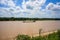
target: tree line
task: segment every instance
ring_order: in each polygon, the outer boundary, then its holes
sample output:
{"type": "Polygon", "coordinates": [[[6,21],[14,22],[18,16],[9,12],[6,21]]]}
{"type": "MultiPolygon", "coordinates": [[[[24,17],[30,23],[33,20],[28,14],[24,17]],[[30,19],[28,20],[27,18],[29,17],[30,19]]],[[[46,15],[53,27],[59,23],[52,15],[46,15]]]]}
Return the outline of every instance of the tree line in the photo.
{"type": "Polygon", "coordinates": [[[35,20],[33,21],[40,20],[60,20],[60,18],[19,18],[9,17],[11,18],[4,17],[0,17],[0,21],[20,21],[31,20],[35,20]]]}

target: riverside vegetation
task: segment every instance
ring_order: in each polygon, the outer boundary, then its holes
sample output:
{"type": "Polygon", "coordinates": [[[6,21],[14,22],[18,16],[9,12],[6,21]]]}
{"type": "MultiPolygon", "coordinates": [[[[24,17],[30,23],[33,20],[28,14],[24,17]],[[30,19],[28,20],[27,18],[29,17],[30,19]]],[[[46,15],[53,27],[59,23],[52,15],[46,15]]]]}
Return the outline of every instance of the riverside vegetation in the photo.
{"type": "Polygon", "coordinates": [[[53,32],[52,34],[48,34],[48,35],[42,37],[42,35],[41,37],[39,33],[39,36],[31,37],[27,35],[20,35],[20,34],[16,36],[16,40],[60,40],[60,30],[56,31],[58,32],[53,32]]]}
{"type": "Polygon", "coordinates": [[[60,18],[21,18],[23,17],[19,18],[9,17],[10,18],[4,17],[0,17],[0,21],[23,21],[28,20],[32,21],[33,19],[33,21],[40,20],[60,20],[60,18]]]}

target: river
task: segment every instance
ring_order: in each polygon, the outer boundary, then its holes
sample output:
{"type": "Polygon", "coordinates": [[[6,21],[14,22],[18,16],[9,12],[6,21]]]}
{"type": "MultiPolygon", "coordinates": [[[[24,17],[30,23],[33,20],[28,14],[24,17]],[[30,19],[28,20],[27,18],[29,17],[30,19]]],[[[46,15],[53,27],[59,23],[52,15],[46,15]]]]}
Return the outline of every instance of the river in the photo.
{"type": "MultiPolygon", "coordinates": [[[[48,21],[36,21],[36,22],[26,22],[24,23],[23,21],[0,21],[0,40],[9,40],[9,39],[6,39],[6,38],[12,38],[15,37],[16,35],[18,35],[18,34],[34,35],[37,34],[39,32],[39,29],[42,29],[42,32],[48,32],[48,31],[53,31],[54,30],[60,29],[60,21],[52,21],[51,20],[50,21],[48,20],[48,21]]],[[[10,40],[11,40],[11,39],[10,40]]]]}

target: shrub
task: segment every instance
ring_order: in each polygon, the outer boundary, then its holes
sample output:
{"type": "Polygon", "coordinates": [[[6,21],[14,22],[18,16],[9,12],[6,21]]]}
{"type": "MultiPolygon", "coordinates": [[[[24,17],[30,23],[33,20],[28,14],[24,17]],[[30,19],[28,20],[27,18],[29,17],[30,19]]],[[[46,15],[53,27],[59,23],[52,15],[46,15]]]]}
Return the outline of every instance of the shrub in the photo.
{"type": "Polygon", "coordinates": [[[31,38],[27,35],[18,35],[17,37],[16,35],[16,40],[30,40],[31,38]]]}

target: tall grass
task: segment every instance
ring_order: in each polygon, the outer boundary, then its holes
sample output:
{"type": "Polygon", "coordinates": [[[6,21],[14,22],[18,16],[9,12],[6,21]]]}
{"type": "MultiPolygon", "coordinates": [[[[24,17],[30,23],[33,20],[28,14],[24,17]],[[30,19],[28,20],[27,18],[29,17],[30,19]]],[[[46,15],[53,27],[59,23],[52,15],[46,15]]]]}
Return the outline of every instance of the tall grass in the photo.
{"type": "Polygon", "coordinates": [[[60,30],[58,30],[58,31],[51,34],[50,34],[43,36],[43,37],[39,35],[40,36],[33,37],[31,38],[30,36],[26,35],[20,35],[20,34],[16,36],[16,40],[60,40],[60,30]]]}

